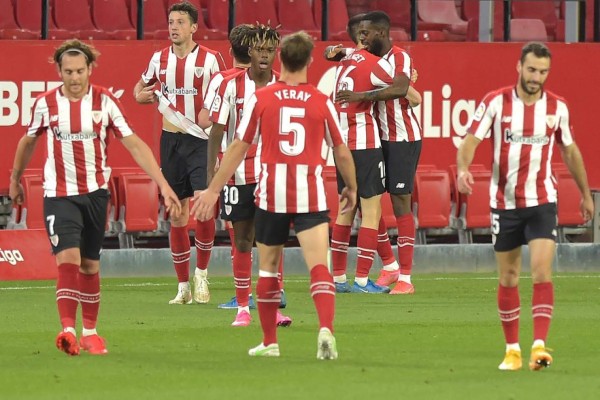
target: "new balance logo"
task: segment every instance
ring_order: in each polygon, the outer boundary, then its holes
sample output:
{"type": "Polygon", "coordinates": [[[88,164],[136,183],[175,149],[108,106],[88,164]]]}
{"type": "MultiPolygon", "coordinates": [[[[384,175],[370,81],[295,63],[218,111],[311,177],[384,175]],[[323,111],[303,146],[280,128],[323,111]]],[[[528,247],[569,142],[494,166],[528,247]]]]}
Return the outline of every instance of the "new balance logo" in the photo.
{"type": "Polygon", "coordinates": [[[159,71],[159,75],[165,75],[167,71],[165,70],[167,69],[162,69],[159,71]]]}
{"type": "Polygon", "coordinates": [[[401,189],[405,188],[406,184],[404,183],[398,183],[396,186],[397,189],[401,189]]]}

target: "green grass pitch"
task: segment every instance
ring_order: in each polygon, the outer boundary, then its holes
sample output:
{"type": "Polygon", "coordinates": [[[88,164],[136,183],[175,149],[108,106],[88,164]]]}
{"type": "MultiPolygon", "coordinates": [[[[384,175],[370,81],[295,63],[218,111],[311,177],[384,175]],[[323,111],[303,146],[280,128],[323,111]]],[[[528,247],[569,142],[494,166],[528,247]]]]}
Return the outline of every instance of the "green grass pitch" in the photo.
{"type": "MultiPolygon", "coordinates": [[[[308,291],[308,279],[303,276],[290,276],[286,284],[288,307],[284,311],[295,320],[291,327],[278,329],[281,358],[256,359],[247,356],[247,350],[260,342],[262,336],[256,311],[250,328],[229,327],[235,311],[217,309],[216,305],[229,299],[233,294],[232,278],[212,278],[210,305],[169,306],[166,302],[176,294],[174,279],[103,279],[99,331],[107,340],[110,355],[69,357],[54,348],[54,339],[59,329],[53,281],[0,282],[0,399],[7,399],[258,399],[537,399],[597,399],[600,395],[600,375],[597,369],[600,362],[600,274],[563,274],[555,276],[555,311],[547,345],[553,349],[554,365],[543,371],[504,372],[496,370],[504,351],[503,338],[496,310],[496,279],[490,275],[418,275],[413,278],[417,292],[412,296],[338,294],[335,325],[340,358],[334,361],[316,360],[317,319],[308,291]]],[[[521,281],[521,346],[526,364],[531,343],[531,280],[524,277],[521,281]]]]}

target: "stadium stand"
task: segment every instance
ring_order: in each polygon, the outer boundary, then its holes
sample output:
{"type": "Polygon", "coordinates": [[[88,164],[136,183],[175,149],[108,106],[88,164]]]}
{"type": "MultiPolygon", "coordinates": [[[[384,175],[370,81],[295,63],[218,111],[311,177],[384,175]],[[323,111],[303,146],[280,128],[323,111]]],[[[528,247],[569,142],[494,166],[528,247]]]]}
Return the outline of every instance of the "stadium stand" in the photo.
{"type": "Polygon", "coordinates": [[[512,42],[524,42],[537,40],[538,41],[547,41],[548,39],[546,28],[543,21],[539,19],[511,19],[510,24],[510,38],[512,42]]]}
{"type": "MultiPolygon", "coordinates": [[[[329,3],[330,8],[329,17],[329,33],[327,40],[345,40],[350,41],[350,38],[345,30],[349,19],[348,12],[345,0],[330,0],[329,3]]],[[[313,1],[313,13],[315,22],[318,28],[322,29],[322,3],[319,1],[313,1]]]]}
{"type": "Polygon", "coordinates": [[[280,33],[286,34],[301,30],[305,30],[314,40],[320,40],[321,36],[321,32],[315,23],[310,0],[278,0],[277,5],[278,18],[281,25],[280,33]]]}
{"type": "Polygon", "coordinates": [[[40,34],[20,28],[16,21],[14,8],[11,0],[0,0],[0,10],[3,10],[0,14],[0,39],[10,39],[14,40],[19,39],[37,39],[40,34]]]}
{"type": "Polygon", "coordinates": [[[275,27],[279,25],[279,21],[275,4],[275,0],[238,0],[236,3],[236,15],[235,24],[237,25],[243,23],[254,24],[259,23],[275,27]]]}
{"type": "Polygon", "coordinates": [[[137,33],[129,19],[125,0],[93,0],[91,4],[92,6],[92,16],[94,24],[97,28],[106,32],[111,39],[126,40],[131,40],[136,39],[137,33]]]}
{"type": "Polygon", "coordinates": [[[92,20],[90,9],[90,5],[87,1],[73,0],[63,0],[59,1],[55,1],[52,8],[54,20],[58,28],[73,32],[78,31],[78,38],[86,40],[101,39],[109,39],[111,38],[107,31],[97,29],[92,20]]]}
{"type": "MultiPolygon", "coordinates": [[[[468,24],[467,26],[466,41],[479,41],[479,14],[480,10],[478,1],[462,1],[462,15],[468,24]]],[[[493,17],[493,41],[499,42],[504,40],[504,8],[502,2],[494,2],[493,17]]]]}
{"type": "Polygon", "coordinates": [[[489,204],[490,200],[489,192],[491,172],[486,170],[473,170],[471,171],[474,181],[472,185],[473,191],[471,195],[463,196],[463,200],[461,206],[456,228],[458,229],[459,241],[462,244],[473,243],[473,234],[484,234],[488,235],[491,233],[490,210],[489,204]]]}
{"type": "Polygon", "coordinates": [[[216,29],[224,32],[228,32],[228,17],[229,13],[228,8],[228,0],[204,0],[207,12],[207,26],[212,29],[216,29]]]}
{"type": "MultiPolygon", "coordinates": [[[[40,38],[42,14],[39,0],[15,0],[14,7],[16,21],[22,29],[35,33],[36,37],[40,38]]],[[[58,40],[69,39],[79,36],[79,31],[69,31],[57,28],[53,18],[52,17],[52,12],[50,12],[48,19],[49,26],[48,33],[48,39],[58,40]]]]}
{"type": "MultiPolygon", "coordinates": [[[[144,0],[144,39],[153,39],[157,31],[166,29],[168,20],[164,1],[162,0],[144,0]]],[[[137,28],[137,0],[127,0],[131,25],[135,28],[137,28]]]]}
{"type": "Polygon", "coordinates": [[[444,24],[445,26],[443,30],[448,40],[463,41],[466,39],[467,27],[467,21],[462,20],[457,11],[454,2],[439,1],[433,0],[420,0],[417,4],[418,15],[421,20],[427,23],[433,23],[444,24]]]}
{"type": "MultiPolygon", "coordinates": [[[[511,4],[512,19],[538,19],[542,21],[545,26],[548,39],[544,40],[554,40],[556,33],[556,25],[557,25],[559,9],[557,9],[557,4],[553,1],[513,1],[511,4]]],[[[536,27],[531,29],[535,29],[540,30],[536,27]]],[[[511,27],[511,34],[512,32],[512,25],[511,27]]],[[[516,41],[514,38],[512,41],[516,41]]]]}
{"type": "Polygon", "coordinates": [[[14,206],[6,229],[45,229],[45,221],[43,209],[43,201],[44,195],[42,170],[26,170],[22,177],[22,181],[24,197],[23,203],[19,206],[14,206]]]}
{"type": "Polygon", "coordinates": [[[417,233],[416,244],[427,244],[427,235],[447,235],[454,234],[455,230],[450,225],[451,198],[450,189],[450,179],[447,171],[439,170],[429,170],[417,169],[415,177],[415,184],[413,196],[413,211],[417,233]]]}
{"type": "Polygon", "coordinates": [[[581,215],[580,208],[581,196],[577,184],[564,164],[553,164],[553,170],[557,185],[557,203],[558,225],[558,241],[562,243],[568,242],[566,234],[579,234],[584,233],[587,229],[588,225],[581,215]]]}

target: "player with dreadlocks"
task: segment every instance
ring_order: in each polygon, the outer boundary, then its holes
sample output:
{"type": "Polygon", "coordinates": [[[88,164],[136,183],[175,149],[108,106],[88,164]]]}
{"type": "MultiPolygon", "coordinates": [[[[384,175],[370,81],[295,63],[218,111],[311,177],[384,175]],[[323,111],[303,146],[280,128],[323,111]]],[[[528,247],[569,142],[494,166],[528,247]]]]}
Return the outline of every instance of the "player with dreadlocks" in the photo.
{"type": "MultiPolygon", "coordinates": [[[[250,66],[247,70],[225,77],[214,98],[210,112],[210,119],[213,124],[209,140],[209,161],[215,159],[227,125],[227,144],[231,143],[241,117],[244,105],[257,89],[276,82],[280,76],[272,68],[280,38],[279,33],[272,27],[258,24],[253,31],[244,37],[249,48],[250,66]]],[[[233,269],[238,311],[232,326],[248,326],[252,319],[249,309],[249,297],[251,290],[252,249],[255,235],[254,226],[254,193],[260,170],[260,148],[255,144],[250,147],[244,159],[221,193],[221,218],[232,223],[234,232],[234,247],[233,269]]],[[[291,319],[278,312],[278,326],[288,326],[292,323],[291,319]]],[[[208,167],[208,183],[212,180],[214,169],[208,167]]]]}

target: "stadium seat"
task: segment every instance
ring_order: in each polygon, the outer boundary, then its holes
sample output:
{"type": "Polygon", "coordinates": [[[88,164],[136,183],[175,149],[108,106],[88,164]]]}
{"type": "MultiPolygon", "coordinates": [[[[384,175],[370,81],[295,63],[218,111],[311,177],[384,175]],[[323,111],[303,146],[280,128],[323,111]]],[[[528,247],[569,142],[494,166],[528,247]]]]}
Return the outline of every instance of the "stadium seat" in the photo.
{"type": "Polygon", "coordinates": [[[330,221],[329,226],[331,230],[335,224],[338,212],[339,206],[339,199],[337,187],[337,178],[336,171],[335,167],[331,166],[326,166],[323,170],[322,176],[324,180],[327,203],[329,210],[330,221]]]}
{"type": "Polygon", "coordinates": [[[220,31],[228,32],[229,4],[229,0],[204,0],[207,10],[207,23],[208,27],[212,29],[216,29],[220,31]]]}
{"type": "MultiPolygon", "coordinates": [[[[41,21],[42,17],[41,8],[41,4],[39,0],[15,0],[14,4],[15,10],[15,20],[22,29],[35,33],[37,38],[41,38],[41,21]]],[[[67,39],[78,37],[79,32],[75,31],[69,31],[57,28],[50,12],[48,20],[49,25],[48,32],[48,39],[58,40],[67,39]]]]}
{"type": "Polygon", "coordinates": [[[122,40],[132,40],[136,39],[137,33],[133,27],[128,17],[127,8],[125,0],[92,0],[92,15],[95,26],[108,34],[110,38],[122,40]]]}
{"type": "MultiPolygon", "coordinates": [[[[554,40],[559,9],[558,10],[554,1],[511,1],[511,13],[513,19],[538,19],[542,21],[545,26],[546,35],[550,37],[550,40],[554,40]]],[[[540,40],[538,39],[530,39],[533,40],[540,40]]],[[[512,26],[511,28],[511,35],[512,33],[512,26]]]]}
{"type": "Polygon", "coordinates": [[[106,32],[98,30],[93,24],[90,9],[90,5],[87,1],[75,0],[62,0],[55,1],[52,9],[54,20],[58,28],[73,32],[77,31],[80,39],[109,39],[110,35],[106,32]]]}
{"type": "Polygon", "coordinates": [[[0,10],[4,10],[0,14],[0,39],[37,39],[40,35],[27,30],[20,29],[15,19],[14,6],[13,8],[12,0],[0,0],[0,10]]]}
{"type": "Polygon", "coordinates": [[[428,234],[439,235],[445,235],[455,233],[454,229],[450,226],[451,197],[450,190],[450,180],[448,172],[440,170],[417,170],[415,177],[415,189],[413,195],[413,213],[415,217],[415,225],[417,229],[417,242],[420,244],[426,244],[426,237],[428,234]]]}
{"type": "MultiPolygon", "coordinates": [[[[168,29],[168,19],[165,4],[162,0],[144,0],[144,38],[149,39],[153,39],[156,31],[168,29]]],[[[129,5],[131,25],[137,30],[137,0],[127,0],[129,5]]]]}
{"type": "Polygon", "coordinates": [[[118,192],[116,183],[114,177],[110,178],[108,184],[108,189],[110,194],[110,198],[109,203],[107,207],[107,218],[105,232],[105,236],[112,236],[117,235],[119,231],[118,220],[118,209],[119,205],[118,196],[118,192]]]}
{"type": "MultiPolygon", "coordinates": [[[[410,40],[411,24],[411,10],[410,1],[402,0],[374,0],[372,9],[379,10],[386,12],[390,18],[391,25],[390,32],[390,37],[396,41],[406,41],[410,40]]],[[[431,23],[418,20],[417,25],[418,31],[442,31],[446,24],[431,23]]],[[[437,34],[427,35],[417,33],[419,37],[424,41],[425,35],[429,41],[434,37],[439,37],[437,34]]],[[[442,41],[447,40],[444,34],[442,41]]]]}
{"type": "Polygon", "coordinates": [[[451,40],[465,40],[467,29],[467,21],[461,19],[456,9],[455,2],[431,0],[419,0],[417,4],[418,15],[421,20],[426,23],[432,23],[443,24],[447,25],[444,29],[447,38],[451,40]]]}
{"type": "Polygon", "coordinates": [[[157,186],[148,175],[144,174],[130,173],[124,173],[119,176],[118,182],[119,214],[119,225],[122,230],[119,234],[120,246],[129,248],[133,247],[133,232],[153,232],[157,230],[158,226],[159,195],[157,186]]]}
{"type": "Polygon", "coordinates": [[[558,238],[559,242],[566,242],[566,233],[583,233],[586,229],[586,222],[581,215],[580,208],[581,196],[576,182],[566,167],[564,168],[553,168],[553,172],[557,183],[557,203],[558,225],[558,238]]]}
{"type": "MultiPolygon", "coordinates": [[[[329,3],[329,23],[328,40],[336,40],[349,41],[351,40],[346,30],[347,24],[349,20],[347,6],[345,0],[330,0],[329,3]]],[[[322,29],[322,1],[313,1],[313,10],[314,20],[319,30],[322,29]]]]}
{"type": "Polygon", "coordinates": [[[542,41],[544,42],[548,40],[546,29],[543,21],[539,19],[511,19],[510,24],[510,31],[511,41],[514,42],[542,41]]]}
{"type": "MultiPolygon", "coordinates": [[[[464,19],[468,21],[466,41],[479,41],[479,1],[462,1],[462,14],[464,19]]],[[[504,40],[504,11],[503,2],[494,1],[493,18],[493,41],[499,42],[504,40]]]]}
{"type": "Polygon", "coordinates": [[[459,243],[473,243],[473,233],[487,234],[491,234],[490,207],[489,205],[490,201],[489,190],[490,186],[491,172],[484,170],[476,170],[472,169],[473,182],[472,186],[473,190],[469,196],[463,195],[463,199],[458,220],[459,243]]]}
{"type": "Polygon", "coordinates": [[[321,36],[321,32],[314,21],[310,0],[278,0],[277,7],[279,21],[281,25],[280,33],[286,34],[302,30],[306,31],[314,40],[320,40],[321,36]]]}
{"type": "Polygon", "coordinates": [[[275,0],[236,0],[236,14],[235,25],[243,23],[254,24],[258,23],[275,27],[279,26],[279,21],[275,4],[275,0]]]}
{"type": "Polygon", "coordinates": [[[21,207],[20,218],[15,229],[45,229],[45,221],[43,205],[44,194],[43,183],[43,175],[41,169],[37,173],[32,171],[33,172],[25,173],[22,177],[22,181],[24,196],[24,201],[21,207]]]}

